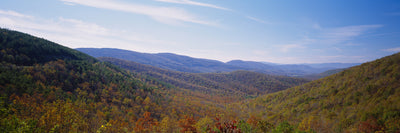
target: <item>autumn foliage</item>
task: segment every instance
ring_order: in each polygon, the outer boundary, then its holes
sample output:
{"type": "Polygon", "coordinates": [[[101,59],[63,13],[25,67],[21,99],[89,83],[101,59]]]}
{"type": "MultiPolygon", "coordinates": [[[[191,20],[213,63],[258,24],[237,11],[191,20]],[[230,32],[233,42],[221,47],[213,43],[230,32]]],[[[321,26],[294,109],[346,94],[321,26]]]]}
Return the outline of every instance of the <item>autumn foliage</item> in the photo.
{"type": "Polygon", "coordinates": [[[140,65],[125,64],[125,66],[140,69],[128,71],[108,62],[103,62],[82,53],[36,37],[13,31],[0,29],[0,132],[153,132],[200,132],[223,133],[260,132],[388,132],[400,132],[400,54],[396,54],[352,68],[331,76],[302,85],[287,89],[286,88],[306,81],[295,78],[277,77],[267,76],[253,72],[240,71],[231,73],[203,74],[196,74],[180,73],[150,68],[140,65]],[[150,69],[158,72],[144,72],[150,69]]]}

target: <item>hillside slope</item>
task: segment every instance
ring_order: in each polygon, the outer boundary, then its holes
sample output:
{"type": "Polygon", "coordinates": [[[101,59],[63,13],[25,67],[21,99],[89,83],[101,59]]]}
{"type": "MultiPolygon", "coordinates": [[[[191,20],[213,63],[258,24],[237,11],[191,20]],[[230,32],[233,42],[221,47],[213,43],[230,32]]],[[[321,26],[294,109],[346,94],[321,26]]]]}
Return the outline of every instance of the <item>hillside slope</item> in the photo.
{"type": "Polygon", "coordinates": [[[269,64],[258,62],[250,61],[234,60],[224,63],[219,61],[213,60],[194,58],[186,56],[178,55],[170,53],[162,53],[154,54],[142,53],[131,51],[119,49],[105,48],[78,48],[78,50],[85,53],[95,57],[109,57],[126,60],[170,70],[183,72],[198,73],[212,73],[227,72],[231,72],[239,70],[243,70],[275,75],[291,76],[295,77],[313,74],[317,74],[331,69],[344,68],[348,68],[345,66],[352,66],[356,64],[348,63],[332,63],[312,64],[275,64],[271,63],[269,64]],[[313,65],[317,67],[310,67],[310,65],[313,65]]]}
{"type": "Polygon", "coordinates": [[[221,107],[217,107],[211,104],[200,104],[190,96],[191,92],[185,92],[166,87],[168,84],[148,80],[139,74],[125,70],[106,62],[101,62],[94,58],[80,52],[37,37],[15,31],[0,29],[0,132],[177,132],[185,129],[185,125],[179,122],[194,119],[190,116],[202,117],[206,116],[215,117],[215,115],[224,111],[221,107]]]}
{"type": "Polygon", "coordinates": [[[168,105],[164,97],[159,96],[161,92],[155,88],[148,86],[133,74],[108,63],[100,62],[94,58],[78,51],[68,48],[62,46],[49,41],[18,32],[4,29],[0,29],[0,92],[1,96],[0,101],[0,132],[94,132],[102,130],[112,132],[120,132],[124,130],[134,131],[135,125],[128,125],[128,123],[135,123],[141,115],[147,112],[151,112],[151,117],[156,118],[160,118],[161,112],[160,110],[165,109],[162,104],[168,105]],[[116,125],[105,130],[104,125],[112,124],[116,125]],[[148,103],[143,103],[140,99],[147,99],[148,103]]]}
{"type": "Polygon", "coordinates": [[[252,97],[282,90],[308,82],[308,81],[303,79],[280,76],[275,76],[259,73],[247,71],[237,71],[226,73],[187,73],[168,70],[159,68],[130,61],[106,57],[103,57],[99,60],[105,61],[137,73],[154,78],[162,82],[170,84],[175,87],[192,91],[197,92],[195,95],[204,94],[201,96],[205,101],[209,100],[216,101],[216,103],[231,102],[236,102],[244,99],[248,97],[252,97]]]}
{"type": "Polygon", "coordinates": [[[104,48],[99,49],[93,48],[78,48],[77,50],[88,54],[95,57],[110,57],[127,60],[132,61],[139,63],[153,66],[165,69],[177,71],[195,73],[218,72],[225,72],[243,69],[243,68],[227,65],[222,62],[214,60],[201,59],[189,57],[187,56],[177,55],[169,53],[164,53],[154,54],[142,53],[131,51],[118,49],[104,48]]]}
{"type": "Polygon", "coordinates": [[[113,62],[131,70],[130,72],[108,62],[102,62],[90,56],[45,40],[15,31],[0,29],[0,94],[0,132],[176,132],[180,131],[203,132],[292,132],[296,131],[313,132],[400,132],[400,53],[354,67],[328,77],[317,80],[298,86],[269,94],[253,99],[244,98],[267,92],[272,92],[281,87],[287,87],[302,81],[294,78],[270,76],[246,71],[238,71],[227,73],[192,74],[161,69],[141,64],[124,61],[113,62]]]}
{"type": "Polygon", "coordinates": [[[301,76],[298,78],[303,78],[311,80],[315,80],[325,77],[341,72],[347,69],[345,68],[341,68],[339,69],[334,69],[323,72],[318,74],[314,74],[301,76]]]}
{"type": "MultiPolygon", "coordinates": [[[[248,103],[247,104],[250,109],[241,114],[252,114],[273,123],[277,123],[287,121],[292,125],[300,130],[322,132],[373,132],[377,131],[392,132],[400,132],[400,53],[347,69],[342,72],[299,86],[275,93],[266,95],[248,103]]],[[[243,106],[242,104],[237,106],[243,106]]]]}

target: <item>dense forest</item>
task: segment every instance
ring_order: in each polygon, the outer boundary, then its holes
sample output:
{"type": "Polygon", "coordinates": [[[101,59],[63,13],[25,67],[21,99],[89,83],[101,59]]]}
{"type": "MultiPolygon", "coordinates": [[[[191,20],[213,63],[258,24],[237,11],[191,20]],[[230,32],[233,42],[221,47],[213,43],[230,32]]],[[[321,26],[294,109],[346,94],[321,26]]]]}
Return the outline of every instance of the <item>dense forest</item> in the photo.
{"type": "Polygon", "coordinates": [[[212,117],[223,111],[221,107],[217,108],[205,105],[193,105],[191,98],[179,96],[190,92],[175,92],[179,95],[172,95],[156,81],[149,82],[137,74],[121,69],[111,64],[103,62],[75,50],[35,37],[15,31],[1,29],[1,35],[0,39],[1,45],[0,90],[1,94],[0,131],[5,132],[129,132],[134,131],[138,132],[153,131],[178,131],[193,128],[193,124],[188,126],[186,122],[206,115],[212,117]]]}
{"type": "Polygon", "coordinates": [[[282,90],[302,84],[306,83],[309,81],[304,79],[281,76],[276,76],[247,71],[238,71],[223,73],[187,73],[163,69],[130,61],[106,57],[101,57],[100,60],[103,61],[108,62],[144,76],[148,77],[150,81],[155,80],[172,85],[172,88],[187,90],[194,92],[193,95],[199,97],[204,101],[211,101],[217,104],[220,103],[228,103],[237,102],[252,97],[257,97],[257,96],[282,90]]]}
{"type": "Polygon", "coordinates": [[[110,58],[103,58],[97,59],[80,52],[31,35],[0,28],[0,132],[369,132],[400,132],[400,53],[342,71],[334,75],[307,83],[307,80],[280,76],[273,76],[247,71],[238,71],[227,73],[210,73],[196,74],[171,71],[127,61],[110,58]]]}
{"type": "Polygon", "coordinates": [[[353,67],[331,76],[275,93],[262,96],[253,100],[232,105],[232,108],[239,108],[244,106],[250,108],[237,114],[250,114],[256,118],[270,122],[274,125],[283,122],[295,129],[313,132],[400,132],[400,53],[395,54],[372,62],[365,63],[359,66],[353,67]]]}

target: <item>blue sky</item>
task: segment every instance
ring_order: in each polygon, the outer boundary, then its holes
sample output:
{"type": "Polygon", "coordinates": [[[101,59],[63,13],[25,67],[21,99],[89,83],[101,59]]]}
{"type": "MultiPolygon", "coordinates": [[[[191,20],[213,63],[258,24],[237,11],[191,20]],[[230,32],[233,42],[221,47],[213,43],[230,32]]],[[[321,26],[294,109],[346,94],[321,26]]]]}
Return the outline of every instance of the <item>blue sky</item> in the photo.
{"type": "Polygon", "coordinates": [[[304,0],[300,1],[295,0],[179,0],[43,0],[2,0],[0,7],[0,27],[20,31],[44,38],[72,48],[88,47],[105,48],[118,48],[149,53],[169,52],[193,57],[219,60],[224,62],[235,59],[289,64],[298,63],[326,63],[330,62],[357,63],[371,61],[400,51],[400,1],[396,0],[304,0]]]}

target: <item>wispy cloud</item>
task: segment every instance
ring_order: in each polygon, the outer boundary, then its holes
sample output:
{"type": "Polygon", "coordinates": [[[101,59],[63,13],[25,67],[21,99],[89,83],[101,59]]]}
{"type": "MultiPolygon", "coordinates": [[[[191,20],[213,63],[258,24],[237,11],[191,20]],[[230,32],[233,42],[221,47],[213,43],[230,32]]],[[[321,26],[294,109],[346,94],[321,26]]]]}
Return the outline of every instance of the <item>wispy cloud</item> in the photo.
{"type": "MultiPolygon", "coordinates": [[[[188,5],[199,6],[213,8],[223,10],[230,11],[234,11],[231,9],[227,8],[211,4],[198,2],[190,0],[154,0],[156,1],[169,3],[182,4],[188,5]]],[[[267,24],[272,24],[268,22],[261,19],[255,17],[249,16],[244,15],[245,18],[246,16],[246,18],[260,23],[267,24]]],[[[238,13],[242,15],[244,14],[238,13]]]]}
{"type": "Polygon", "coordinates": [[[111,44],[115,48],[135,49],[141,51],[145,51],[151,48],[152,45],[157,44],[163,44],[172,45],[176,42],[172,42],[156,39],[153,37],[145,36],[141,34],[130,33],[132,32],[127,33],[119,30],[114,30],[103,27],[97,24],[74,19],[62,18],[62,17],[55,19],[47,19],[39,18],[19,13],[12,11],[4,11],[0,10],[0,27],[15,30],[21,31],[27,33],[37,36],[42,37],[69,47],[76,48],[84,46],[89,47],[110,47],[111,44]],[[12,12],[7,14],[3,12],[12,12]]]}
{"type": "Polygon", "coordinates": [[[367,33],[371,30],[374,29],[382,27],[384,25],[366,25],[350,26],[331,28],[326,28],[313,24],[313,29],[317,30],[317,32],[311,35],[304,36],[303,38],[297,41],[292,41],[286,44],[282,45],[278,45],[279,48],[281,52],[286,53],[296,49],[301,49],[309,47],[314,47],[320,45],[332,45],[332,49],[336,50],[338,52],[343,52],[343,49],[339,48],[340,46],[345,45],[353,44],[352,40],[367,33]],[[312,46],[307,46],[309,45],[314,45],[312,46]]]}
{"type": "Polygon", "coordinates": [[[305,48],[303,44],[288,44],[286,45],[280,45],[281,49],[280,47],[281,52],[287,53],[288,52],[292,49],[294,49],[305,48]]]}
{"type": "Polygon", "coordinates": [[[343,52],[343,49],[337,47],[333,47],[333,49],[334,49],[338,52],[343,52]]]}
{"type": "Polygon", "coordinates": [[[252,17],[250,16],[246,16],[246,18],[247,18],[254,21],[265,24],[272,24],[268,22],[260,19],[258,18],[252,17]]]}
{"type": "Polygon", "coordinates": [[[33,17],[29,15],[25,15],[14,11],[9,11],[11,10],[7,11],[0,10],[0,14],[11,16],[25,18],[33,18],[33,17]]]}
{"type": "Polygon", "coordinates": [[[379,28],[384,26],[382,25],[358,25],[354,26],[349,26],[334,28],[322,28],[322,34],[320,39],[322,43],[335,44],[342,43],[346,41],[348,41],[354,38],[364,34],[368,31],[374,29],[379,28]]]}
{"type": "Polygon", "coordinates": [[[120,11],[144,15],[148,16],[160,22],[170,24],[176,22],[187,22],[199,24],[213,26],[218,25],[213,22],[211,22],[199,19],[198,17],[185,11],[185,10],[177,8],[167,7],[150,6],[131,3],[125,3],[113,0],[60,0],[67,4],[76,4],[93,7],[104,9],[120,11]]]}
{"type": "Polygon", "coordinates": [[[312,39],[308,37],[303,37],[301,40],[281,45],[276,46],[279,48],[280,52],[286,53],[289,52],[294,49],[301,49],[308,48],[305,46],[313,43],[315,43],[316,40],[314,39],[312,39]]]}
{"type": "Polygon", "coordinates": [[[390,52],[400,52],[400,47],[394,47],[396,48],[383,49],[383,51],[390,52]]]}
{"type": "Polygon", "coordinates": [[[198,2],[190,0],[157,0],[155,1],[163,2],[172,3],[181,4],[190,5],[199,6],[213,8],[222,10],[226,10],[230,11],[231,9],[226,8],[211,4],[198,2]]]}

